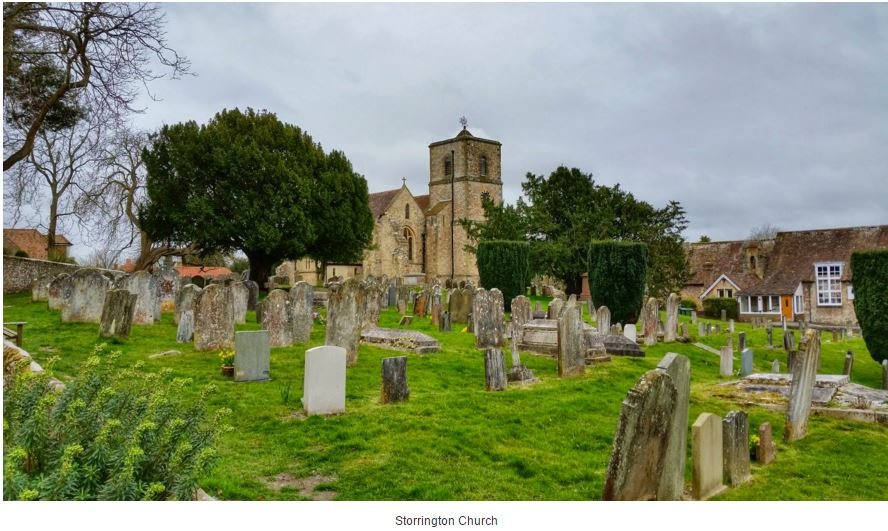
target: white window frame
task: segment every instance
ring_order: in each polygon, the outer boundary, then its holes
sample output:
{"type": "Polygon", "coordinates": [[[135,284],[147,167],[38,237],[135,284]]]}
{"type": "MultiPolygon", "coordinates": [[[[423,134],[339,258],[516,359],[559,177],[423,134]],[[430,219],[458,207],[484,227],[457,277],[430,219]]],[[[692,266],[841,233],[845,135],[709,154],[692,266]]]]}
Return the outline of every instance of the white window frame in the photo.
{"type": "Polygon", "coordinates": [[[754,296],[748,295],[738,297],[739,307],[740,314],[764,314],[779,315],[781,312],[779,295],[754,296]],[[776,301],[776,304],[772,304],[776,301]]]}
{"type": "Polygon", "coordinates": [[[804,297],[801,283],[795,292],[794,291],[793,298],[793,311],[794,315],[804,314],[804,297]]]}
{"type": "Polygon", "coordinates": [[[843,262],[824,262],[815,264],[815,282],[816,304],[820,307],[835,307],[840,306],[843,304],[841,278],[843,270],[843,262]],[[821,287],[825,285],[825,289],[821,287]]]}

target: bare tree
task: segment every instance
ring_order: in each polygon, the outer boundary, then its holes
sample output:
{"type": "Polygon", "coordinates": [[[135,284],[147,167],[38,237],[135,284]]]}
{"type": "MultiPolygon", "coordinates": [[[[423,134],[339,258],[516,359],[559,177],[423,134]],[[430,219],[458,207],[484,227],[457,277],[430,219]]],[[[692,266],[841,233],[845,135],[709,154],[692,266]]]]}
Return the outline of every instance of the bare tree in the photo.
{"type": "Polygon", "coordinates": [[[779,228],[768,223],[764,223],[763,225],[753,228],[747,238],[747,241],[761,241],[774,239],[779,231],[779,228]]]}
{"type": "Polygon", "coordinates": [[[102,247],[93,250],[87,258],[86,264],[90,266],[106,269],[115,269],[118,267],[122,252],[121,250],[112,248],[102,247]]]}
{"type": "Polygon", "coordinates": [[[74,92],[86,104],[84,109],[68,106],[69,114],[66,126],[82,112],[106,112],[119,117],[139,110],[133,107],[141,86],[164,76],[155,72],[152,66],[158,62],[174,79],[189,71],[190,63],[167,46],[164,29],[164,14],[156,4],[87,2],[83,3],[28,3],[4,4],[4,88],[5,122],[13,127],[8,131],[4,127],[4,144],[9,154],[4,161],[4,172],[23,160],[33,151],[39,133],[74,92]]]}

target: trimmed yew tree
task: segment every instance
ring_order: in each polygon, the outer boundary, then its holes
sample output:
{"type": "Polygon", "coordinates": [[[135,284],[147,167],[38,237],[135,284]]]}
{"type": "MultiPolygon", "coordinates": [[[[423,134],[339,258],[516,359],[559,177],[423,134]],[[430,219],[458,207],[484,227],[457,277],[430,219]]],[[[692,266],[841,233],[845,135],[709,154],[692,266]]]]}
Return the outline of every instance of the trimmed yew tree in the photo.
{"type": "Polygon", "coordinates": [[[476,255],[481,287],[487,289],[498,288],[503,294],[505,311],[510,311],[510,305],[512,298],[525,293],[526,286],[529,279],[529,260],[530,248],[527,242],[515,241],[491,240],[478,243],[476,255]]]}
{"type": "Polygon", "coordinates": [[[853,278],[855,312],[862,331],[863,338],[872,358],[879,363],[888,358],[888,249],[880,249],[853,253],[851,259],[851,267],[853,278]]]}
{"type": "Polygon", "coordinates": [[[589,283],[593,302],[596,307],[607,306],[611,313],[611,322],[631,323],[636,321],[643,304],[648,257],[648,245],[641,243],[609,240],[611,241],[593,241],[590,245],[588,262],[589,266],[589,283]]]}

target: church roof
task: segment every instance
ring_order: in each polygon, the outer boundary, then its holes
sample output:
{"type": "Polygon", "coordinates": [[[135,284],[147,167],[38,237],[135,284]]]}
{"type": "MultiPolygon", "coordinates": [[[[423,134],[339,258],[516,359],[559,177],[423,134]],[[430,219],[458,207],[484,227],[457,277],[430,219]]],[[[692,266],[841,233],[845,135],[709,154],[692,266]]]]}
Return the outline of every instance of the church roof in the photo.
{"type": "Polygon", "coordinates": [[[400,190],[400,188],[374,193],[369,195],[370,208],[374,218],[378,218],[385,213],[394,198],[400,190]]]}
{"type": "Polygon", "coordinates": [[[415,196],[414,199],[422,211],[425,212],[428,210],[430,202],[430,198],[429,194],[425,194],[427,195],[415,196]]]}
{"type": "Polygon", "coordinates": [[[487,143],[495,145],[502,145],[499,141],[473,136],[467,129],[462,129],[456,136],[450,139],[443,140],[434,142],[428,145],[430,148],[435,146],[447,144],[457,140],[468,140],[487,143]]]}

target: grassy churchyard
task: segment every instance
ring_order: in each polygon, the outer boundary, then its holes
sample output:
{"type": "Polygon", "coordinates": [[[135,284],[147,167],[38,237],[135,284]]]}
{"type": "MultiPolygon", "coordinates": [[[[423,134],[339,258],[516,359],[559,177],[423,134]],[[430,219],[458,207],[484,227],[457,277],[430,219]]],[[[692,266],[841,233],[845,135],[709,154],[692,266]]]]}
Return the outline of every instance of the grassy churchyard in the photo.
{"type": "MultiPolygon", "coordinates": [[[[345,415],[305,418],[301,411],[305,349],[323,344],[324,325],[314,324],[310,345],[271,349],[271,381],[259,383],[237,383],[222,375],[216,352],[195,352],[190,344],[176,344],[172,313],[164,313],[161,322],[152,326],[134,326],[129,341],[109,347],[122,352],[121,363],[128,366],[142,363],[147,372],[170,368],[173,376],[191,378],[195,384],[185,390],[197,401],[201,384],[216,383],[219,391],[209,397],[209,409],[228,407],[234,412],[227,420],[234,428],[217,443],[220,458],[213,472],[199,483],[206,492],[221,499],[264,500],[332,499],[343,500],[600,500],[620,408],[627,391],[668,352],[682,353],[692,361],[690,423],[703,411],[724,416],[729,410],[744,409],[749,413],[751,435],[765,420],[772,423],[778,448],[776,461],[765,467],[752,463],[753,480],[714,498],[726,500],[882,500],[888,491],[888,429],[884,426],[813,416],[807,438],[787,446],[782,440],[784,413],[731,401],[731,392],[721,385],[718,356],[687,343],[660,344],[646,349],[646,358],[615,358],[609,363],[588,367],[583,377],[558,379],[555,358],[522,352],[522,360],[542,381],[525,388],[511,386],[506,392],[484,392],[484,356],[474,348],[474,338],[455,322],[453,331],[441,333],[426,319],[415,319],[409,327],[439,339],[443,352],[427,355],[408,354],[409,401],[388,405],[380,405],[381,359],[402,353],[361,345],[358,364],[348,369],[345,415]],[[172,350],[182,353],[158,357],[151,355],[172,350]]],[[[49,311],[45,302],[32,303],[28,293],[4,297],[4,320],[26,322],[23,347],[63,382],[74,377],[97,343],[98,324],[61,324],[59,312],[49,311]]],[[[881,373],[859,337],[832,343],[830,334],[823,334],[821,373],[841,373],[845,351],[855,351],[854,382],[879,388],[881,373]]],[[[768,373],[774,358],[785,368],[786,356],[782,349],[768,350],[765,330],[738,323],[755,355],[755,370],[768,373]]],[[[380,326],[398,328],[399,314],[393,308],[380,313],[380,326]]],[[[727,333],[699,339],[716,348],[724,344],[727,333]]],[[[251,311],[245,325],[237,325],[238,330],[260,329],[251,311]]],[[[690,443],[685,477],[689,489],[691,473],[690,443]]],[[[774,329],[774,345],[782,345],[782,330],[774,329]]]]}

